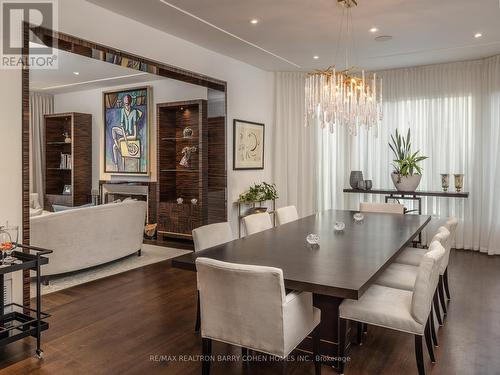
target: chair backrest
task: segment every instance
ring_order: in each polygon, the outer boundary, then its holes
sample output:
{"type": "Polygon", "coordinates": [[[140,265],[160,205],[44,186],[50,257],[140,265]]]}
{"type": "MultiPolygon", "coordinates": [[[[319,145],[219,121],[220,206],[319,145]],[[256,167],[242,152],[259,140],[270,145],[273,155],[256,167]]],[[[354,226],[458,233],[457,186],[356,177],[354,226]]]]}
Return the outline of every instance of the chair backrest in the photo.
{"type": "Polygon", "coordinates": [[[451,248],[455,240],[456,230],[458,223],[458,219],[454,217],[450,217],[444,225],[445,228],[447,228],[450,234],[447,243],[445,247],[446,253],[440,268],[440,274],[444,274],[445,271],[448,266],[450,254],[451,252],[451,248]]]}
{"type": "Polygon", "coordinates": [[[273,226],[271,219],[270,214],[266,212],[260,213],[250,215],[243,218],[244,223],[247,235],[250,235],[272,228],[273,226]]]}
{"type": "Polygon", "coordinates": [[[298,220],[298,213],[296,207],[292,205],[293,206],[290,206],[282,207],[276,210],[277,219],[278,225],[282,225],[292,221],[298,220]]]}
{"type": "Polygon", "coordinates": [[[411,313],[414,319],[421,324],[425,325],[430,312],[433,296],[438,282],[439,272],[439,266],[445,254],[445,250],[439,241],[434,241],[429,245],[429,250],[423,257],[418,269],[413,292],[411,307],[411,313]]]}
{"type": "Polygon", "coordinates": [[[230,263],[202,257],[195,259],[198,276],[198,289],[200,293],[201,321],[201,335],[204,337],[276,355],[284,351],[283,307],[286,297],[282,270],[278,268],[230,263]]]}
{"type": "Polygon", "coordinates": [[[360,202],[360,211],[363,212],[389,213],[398,214],[404,214],[404,207],[402,204],[394,203],[376,203],[360,202]]]}
{"type": "Polygon", "coordinates": [[[196,228],[192,230],[193,239],[194,243],[195,251],[199,251],[228,242],[233,241],[233,236],[231,228],[229,222],[221,222],[219,223],[211,224],[196,228]]]}

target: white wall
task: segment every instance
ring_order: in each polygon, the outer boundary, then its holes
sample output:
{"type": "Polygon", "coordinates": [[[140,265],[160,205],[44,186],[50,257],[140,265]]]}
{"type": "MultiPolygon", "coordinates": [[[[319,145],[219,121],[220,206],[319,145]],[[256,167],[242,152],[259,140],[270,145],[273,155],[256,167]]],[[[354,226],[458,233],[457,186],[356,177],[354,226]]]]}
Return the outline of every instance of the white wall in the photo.
{"type": "Polygon", "coordinates": [[[98,188],[99,179],[104,180],[112,179],[121,180],[125,179],[130,180],[148,180],[157,181],[156,160],[156,103],[201,99],[207,99],[207,88],[169,79],[161,79],[161,80],[142,82],[144,83],[135,83],[131,87],[148,86],[152,87],[152,105],[150,109],[150,168],[151,174],[149,177],[129,176],[113,176],[104,172],[103,157],[104,151],[102,97],[104,91],[117,90],[131,86],[126,84],[118,86],[104,87],[97,89],[84,90],[54,95],[54,111],[57,113],[72,112],[78,112],[87,113],[92,115],[92,163],[93,167],[92,180],[92,184],[93,188],[98,188]]]}
{"type": "MultiPolygon", "coordinates": [[[[232,204],[239,194],[252,183],[271,179],[272,117],[273,79],[272,74],[180,39],[81,0],[65,0],[59,2],[59,30],[66,33],[180,67],[227,81],[228,85],[228,116],[227,120],[228,160],[228,203],[229,217],[235,233],[237,228],[236,210],[232,204]],[[266,123],[266,169],[259,171],[232,171],[232,122],[234,118],[266,123]]],[[[19,71],[1,71],[0,75],[2,90],[1,97],[4,110],[1,126],[0,140],[8,144],[3,154],[9,159],[2,163],[2,176],[7,176],[9,184],[0,184],[1,218],[9,218],[20,223],[21,213],[21,80],[19,71]]]]}

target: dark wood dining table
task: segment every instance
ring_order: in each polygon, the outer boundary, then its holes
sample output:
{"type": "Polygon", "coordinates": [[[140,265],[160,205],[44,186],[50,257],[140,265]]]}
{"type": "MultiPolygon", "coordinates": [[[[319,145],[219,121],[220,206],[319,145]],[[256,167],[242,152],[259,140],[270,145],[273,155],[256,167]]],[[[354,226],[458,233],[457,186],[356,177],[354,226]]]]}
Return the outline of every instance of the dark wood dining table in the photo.
{"type": "MultiPolygon", "coordinates": [[[[282,269],[286,288],[301,291],[313,292],[313,304],[322,310],[322,317],[320,326],[322,362],[336,367],[336,361],[338,341],[338,308],[343,299],[359,299],[374,282],[378,276],[423,229],[432,218],[425,215],[404,215],[380,213],[363,213],[365,219],[358,223],[352,218],[356,211],[328,210],[249,236],[201,251],[184,255],[173,259],[171,266],[196,272],[195,261],[197,257],[207,257],[228,262],[276,267],[282,269]],[[306,236],[312,233],[320,235],[319,246],[311,246],[306,241],[306,236]],[[345,222],[345,230],[338,232],[333,229],[336,222],[345,222]]],[[[312,340],[308,338],[298,346],[300,350],[312,351],[312,340]]]]}

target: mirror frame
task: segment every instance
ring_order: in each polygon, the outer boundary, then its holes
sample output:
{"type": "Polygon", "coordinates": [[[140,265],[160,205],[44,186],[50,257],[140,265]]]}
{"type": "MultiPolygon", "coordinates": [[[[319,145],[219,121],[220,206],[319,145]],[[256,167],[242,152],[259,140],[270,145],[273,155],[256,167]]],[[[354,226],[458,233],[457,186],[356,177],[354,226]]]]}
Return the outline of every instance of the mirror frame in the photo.
{"type": "MultiPolygon", "coordinates": [[[[30,152],[29,139],[29,120],[30,116],[29,109],[29,67],[27,63],[29,59],[29,48],[30,36],[34,35],[46,45],[68,52],[95,59],[120,66],[120,64],[107,61],[107,57],[115,57],[127,59],[135,64],[129,68],[196,85],[223,92],[225,96],[225,107],[224,111],[226,131],[227,129],[227,82],[208,76],[139,56],[128,52],[89,41],[67,34],[40,27],[33,27],[24,21],[23,26],[23,51],[22,88],[22,240],[24,244],[30,245],[29,188],[30,184],[29,167],[30,152]]],[[[30,306],[30,271],[23,271],[23,306],[30,306]]],[[[227,155],[227,130],[225,134],[226,153],[227,155]]],[[[226,166],[226,186],[227,190],[227,164],[226,166]]]]}

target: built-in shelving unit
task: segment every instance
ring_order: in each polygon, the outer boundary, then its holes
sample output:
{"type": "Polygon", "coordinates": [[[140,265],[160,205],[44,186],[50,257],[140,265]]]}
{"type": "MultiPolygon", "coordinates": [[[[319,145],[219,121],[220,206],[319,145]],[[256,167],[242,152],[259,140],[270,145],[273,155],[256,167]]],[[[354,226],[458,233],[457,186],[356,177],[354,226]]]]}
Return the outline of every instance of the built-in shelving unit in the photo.
{"type": "Polygon", "coordinates": [[[45,180],[44,209],[51,211],[53,204],[60,204],[70,206],[77,206],[91,202],[92,166],[92,118],[91,114],[75,113],[61,113],[44,116],[45,124],[45,180]],[[65,186],[71,186],[71,193],[63,194],[65,186]],[[71,138],[71,142],[65,142],[66,134],[71,138]]]}

